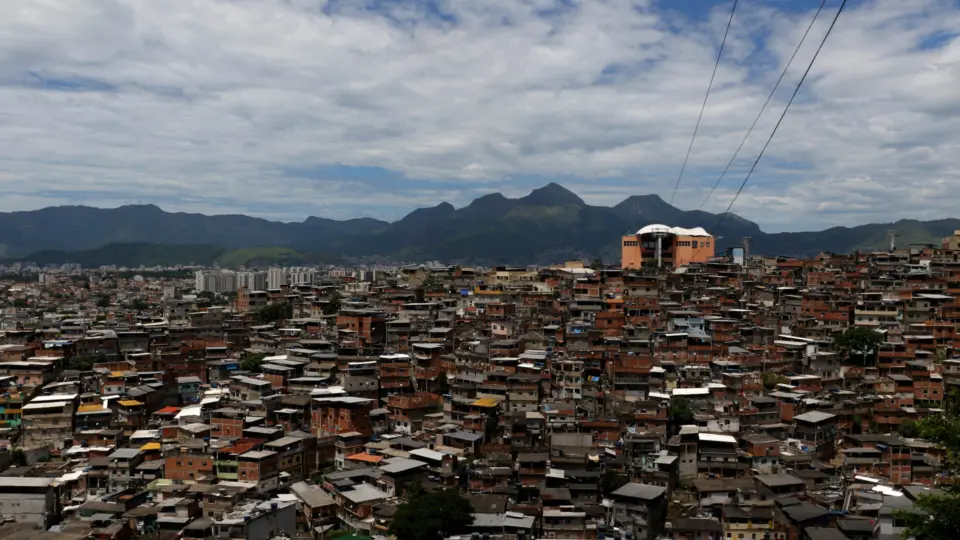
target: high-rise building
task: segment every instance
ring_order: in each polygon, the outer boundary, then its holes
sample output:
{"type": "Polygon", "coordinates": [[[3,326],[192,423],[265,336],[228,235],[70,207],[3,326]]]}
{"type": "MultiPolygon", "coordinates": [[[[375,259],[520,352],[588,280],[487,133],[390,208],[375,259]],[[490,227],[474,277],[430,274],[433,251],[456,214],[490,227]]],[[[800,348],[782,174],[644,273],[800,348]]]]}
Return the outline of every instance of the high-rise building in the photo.
{"type": "Polygon", "coordinates": [[[291,268],[289,271],[289,281],[291,285],[309,284],[313,283],[316,272],[314,269],[304,268],[291,268]]]}
{"type": "Polygon", "coordinates": [[[261,291],[267,288],[268,277],[267,272],[260,272],[248,271],[246,272],[239,272],[237,275],[238,288],[245,288],[251,291],[261,291]]]}
{"type": "Polygon", "coordinates": [[[202,270],[195,271],[195,282],[194,289],[199,292],[205,291],[205,278],[206,272],[202,270]]]}
{"type": "Polygon", "coordinates": [[[267,289],[278,289],[285,285],[287,286],[289,277],[286,268],[274,267],[267,270],[267,289]]]}
{"type": "Polygon", "coordinates": [[[198,271],[195,275],[195,289],[199,292],[213,292],[219,294],[236,291],[238,286],[237,273],[227,270],[219,270],[217,271],[198,271]]]}

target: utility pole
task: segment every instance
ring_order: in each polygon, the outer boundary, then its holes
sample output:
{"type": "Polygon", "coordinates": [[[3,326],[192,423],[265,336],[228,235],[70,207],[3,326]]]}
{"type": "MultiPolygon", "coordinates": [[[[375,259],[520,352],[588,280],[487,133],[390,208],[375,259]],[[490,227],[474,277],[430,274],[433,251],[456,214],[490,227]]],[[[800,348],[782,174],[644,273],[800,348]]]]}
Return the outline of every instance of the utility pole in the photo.
{"type": "Polygon", "coordinates": [[[887,232],[889,240],[889,252],[892,253],[895,251],[896,245],[896,238],[900,236],[897,230],[892,229],[887,232]]]}
{"type": "Polygon", "coordinates": [[[742,296],[744,289],[744,282],[747,278],[747,271],[749,251],[750,242],[752,238],[748,236],[742,237],[743,255],[743,260],[741,268],[743,274],[740,281],[740,292],[742,296]]]}

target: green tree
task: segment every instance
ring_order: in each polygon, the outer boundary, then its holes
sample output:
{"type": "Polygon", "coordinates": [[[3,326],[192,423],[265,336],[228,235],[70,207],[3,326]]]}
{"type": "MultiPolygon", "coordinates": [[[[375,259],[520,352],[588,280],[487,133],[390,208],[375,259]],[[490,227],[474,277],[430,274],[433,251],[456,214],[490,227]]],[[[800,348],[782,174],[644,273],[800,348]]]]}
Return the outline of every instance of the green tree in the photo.
{"type": "Polygon", "coordinates": [[[763,385],[767,390],[771,390],[775,389],[778,384],[784,384],[790,382],[783,376],[778,374],[772,373],[764,373],[762,379],[763,377],[763,385]]]}
{"type": "Polygon", "coordinates": [[[66,369],[69,369],[79,371],[92,371],[94,364],[107,362],[107,358],[105,354],[101,353],[96,356],[84,356],[74,357],[68,360],[66,364],[66,369]]]}
{"type": "Polygon", "coordinates": [[[396,536],[398,540],[439,540],[454,535],[464,533],[469,525],[473,523],[473,508],[469,501],[454,491],[440,491],[431,493],[419,493],[397,508],[389,533],[396,536]]]}
{"type": "MultiPolygon", "coordinates": [[[[960,530],[960,488],[955,484],[945,486],[943,490],[934,494],[922,495],[918,498],[914,508],[900,511],[895,514],[896,521],[906,527],[903,537],[921,540],[937,540],[954,538],[960,530]]],[[[960,473],[960,398],[955,391],[944,402],[944,410],[942,414],[926,416],[917,425],[920,437],[935,443],[940,448],[945,450],[944,473],[955,480],[960,473]]]]}
{"type": "Polygon", "coordinates": [[[326,305],[325,304],[322,311],[324,315],[334,315],[338,313],[340,309],[341,305],[341,296],[338,291],[334,291],[330,296],[328,301],[326,305]]]}
{"type": "Polygon", "coordinates": [[[602,270],[604,268],[604,264],[601,258],[597,257],[592,260],[589,266],[589,268],[594,269],[592,270],[598,271],[602,270]]]}
{"type": "Polygon", "coordinates": [[[149,308],[149,304],[142,299],[137,298],[128,303],[125,307],[132,310],[141,311],[145,310],[149,308]]]}
{"type": "Polygon", "coordinates": [[[691,402],[687,399],[683,397],[676,397],[671,399],[669,406],[668,419],[668,434],[678,434],[681,426],[693,423],[694,419],[694,410],[691,402]]]}
{"type": "Polygon", "coordinates": [[[671,422],[680,425],[689,423],[694,420],[694,412],[691,404],[688,399],[681,397],[671,398],[669,416],[671,422]]]}
{"type": "Polygon", "coordinates": [[[291,303],[287,302],[282,302],[267,305],[261,308],[256,312],[256,318],[259,323],[263,324],[267,324],[292,318],[293,314],[293,307],[291,303]]]}
{"type": "Polygon", "coordinates": [[[863,365],[866,366],[869,359],[875,356],[880,345],[885,339],[883,334],[869,328],[863,327],[850,327],[845,332],[835,334],[833,340],[835,345],[849,357],[856,355],[860,357],[863,365]]]}
{"type": "Polygon", "coordinates": [[[904,420],[900,425],[898,429],[899,434],[906,438],[915,438],[920,436],[920,431],[918,423],[914,421],[910,420],[904,420]]]}
{"type": "Polygon", "coordinates": [[[111,305],[111,301],[109,297],[109,296],[104,295],[99,297],[96,303],[96,306],[102,308],[106,308],[110,306],[111,305]]]}
{"type": "Polygon", "coordinates": [[[610,471],[605,471],[601,479],[601,486],[603,495],[606,496],[615,491],[629,482],[628,477],[615,471],[609,470],[610,471]]]}
{"type": "Polygon", "coordinates": [[[924,494],[920,495],[913,508],[897,511],[895,515],[896,524],[907,527],[901,536],[905,539],[914,538],[918,540],[947,540],[955,538],[960,528],[960,493],[953,490],[940,492],[936,494],[924,494]]]}
{"type": "Polygon", "coordinates": [[[263,359],[267,356],[264,354],[253,354],[242,359],[239,365],[240,369],[254,373],[259,373],[261,370],[261,366],[263,359]]]}

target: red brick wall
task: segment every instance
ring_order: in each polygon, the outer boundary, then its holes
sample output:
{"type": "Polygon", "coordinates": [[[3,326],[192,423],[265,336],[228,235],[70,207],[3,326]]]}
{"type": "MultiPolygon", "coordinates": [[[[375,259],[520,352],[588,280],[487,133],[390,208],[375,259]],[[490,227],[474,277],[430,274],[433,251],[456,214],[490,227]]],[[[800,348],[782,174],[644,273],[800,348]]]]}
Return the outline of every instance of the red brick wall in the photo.
{"type": "Polygon", "coordinates": [[[165,478],[172,480],[194,480],[202,476],[212,475],[214,470],[213,459],[211,456],[201,455],[181,455],[177,456],[169,456],[165,458],[165,478]]]}
{"type": "Polygon", "coordinates": [[[242,438],[243,434],[244,420],[241,418],[237,419],[227,418],[211,418],[211,423],[214,427],[211,434],[216,437],[235,438],[242,438]]]}

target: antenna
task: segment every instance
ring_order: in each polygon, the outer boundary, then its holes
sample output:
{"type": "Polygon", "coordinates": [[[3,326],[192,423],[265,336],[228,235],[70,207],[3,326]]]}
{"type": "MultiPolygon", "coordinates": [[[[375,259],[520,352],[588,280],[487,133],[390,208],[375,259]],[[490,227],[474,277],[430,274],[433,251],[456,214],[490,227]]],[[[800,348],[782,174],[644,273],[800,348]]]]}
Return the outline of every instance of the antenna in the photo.
{"type": "Polygon", "coordinates": [[[889,240],[889,250],[892,254],[896,248],[896,238],[900,236],[897,230],[891,229],[887,233],[889,240]]]}

